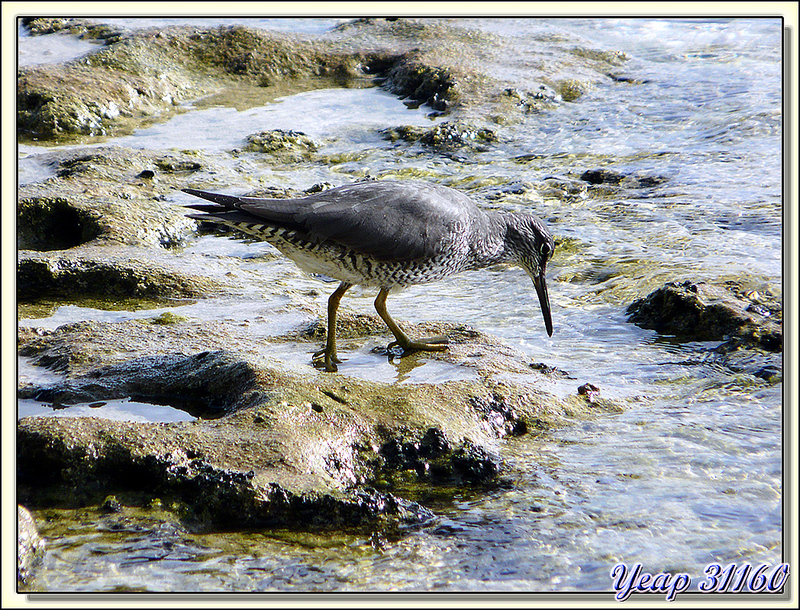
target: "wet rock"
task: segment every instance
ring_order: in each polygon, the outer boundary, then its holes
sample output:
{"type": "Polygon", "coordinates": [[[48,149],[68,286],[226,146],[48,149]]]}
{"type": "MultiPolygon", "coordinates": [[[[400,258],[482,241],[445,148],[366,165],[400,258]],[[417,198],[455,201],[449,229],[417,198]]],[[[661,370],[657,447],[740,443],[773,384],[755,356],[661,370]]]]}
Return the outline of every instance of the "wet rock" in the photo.
{"type": "MultiPolygon", "coordinates": [[[[190,369],[198,367],[207,374],[230,369],[222,363],[227,361],[219,355],[208,356],[234,345],[241,349],[257,354],[258,341],[244,337],[240,328],[218,323],[202,323],[195,320],[177,320],[170,324],[157,323],[159,316],[151,319],[131,320],[112,324],[94,321],[84,321],[61,325],[54,330],[25,327],[18,328],[18,348],[20,355],[30,358],[33,364],[69,375],[69,379],[57,386],[41,385],[20,387],[20,396],[32,397],[41,392],[61,392],[73,402],[80,402],[95,385],[94,396],[118,397],[120,393],[114,393],[115,384],[142,384],[143,380],[158,376],[157,367],[166,365],[181,384],[173,394],[190,397],[198,393],[186,387],[187,379],[192,378],[190,369]],[[134,380],[129,380],[125,375],[135,373],[134,380]],[[239,329],[239,335],[230,331],[239,329]],[[85,380],[86,390],[80,379],[85,380]]],[[[172,381],[163,377],[154,388],[163,393],[172,381]]],[[[210,405],[210,397],[203,394],[200,388],[201,405],[210,405]]],[[[205,387],[220,388],[212,377],[207,379],[205,387]]],[[[215,396],[222,404],[230,394],[223,392],[215,396]]],[[[224,375],[221,382],[228,383],[233,379],[224,375]]],[[[154,398],[158,392],[151,391],[147,395],[154,398]]]]}
{"type": "Polygon", "coordinates": [[[487,200],[494,201],[503,199],[509,196],[524,196],[532,192],[535,187],[532,183],[525,181],[520,181],[504,184],[498,187],[493,187],[484,195],[487,200]]]}
{"type": "Polygon", "coordinates": [[[245,150],[253,152],[259,152],[268,154],[281,162],[286,163],[306,161],[310,160],[314,152],[318,149],[318,145],[310,138],[301,132],[279,129],[248,135],[245,150]]]}
{"type": "Polygon", "coordinates": [[[52,197],[42,189],[22,188],[18,209],[18,243],[21,248],[37,250],[65,250],[98,239],[113,240],[132,245],[155,245],[166,247],[181,243],[196,225],[174,206],[167,206],[151,200],[128,200],[88,197],[78,199],[69,195],[52,197]]]}
{"type": "Polygon", "coordinates": [[[62,299],[108,298],[189,299],[209,294],[220,288],[220,283],[204,277],[191,275],[182,270],[168,257],[154,255],[150,250],[130,247],[126,248],[106,249],[102,247],[85,246],[65,251],[45,252],[19,251],[17,267],[17,296],[20,302],[27,302],[50,297],[62,299]]]}
{"type": "Polygon", "coordinates": [[[389,70],[386,76],[385,86],[393,93],[404,98],[410,98],[411,102],[408,107],[414,108],[425,105],[440,113],[444,113],[459,104],[461,95],[455,70],[451,68],[426,65],[419,60],[413,54],[403,61],[399,62],[389,70]]]}
{"type": "Polygon", "coordinates": [[[743,291],[738,284],[731,282],[718,286],[701,282],[695,283],[688,280],[682,283],[671,282],[631,304],[626,311],[630,321],[641,327],[675,335],[682,340],[695,341],[728,341],[730,346],[749,345],[775,352],[782,350],[782,309],[780,301],[767,292],[743,291]]]}
{"type": "MultiPolygon", "coordinates": [[[[50,64],[20,69],[17,91],[18,123],[21,134],[34,139],[49,139],[78,134],[94,136],[129,132],[146,117],[165,113],[175,108],[181,101],[198,97],[203,93],[218,91],[240,78],[261,87],[296,79],[329,79],[327,84],[345,85],[364,76],[359,66],[367,59],[361,54],[329,50],[296,37],[236,26],[200,30],[189,26],[132,31],[118,36],[106,36],[107,45],[81,59],[65,64],[50,64]]],[[[64,27],[90,29],[89,25],[74,20],[64,27]]]]}
{"type": "MultiPolygon", "coordinates": [[[[216,416],[237,403],[242,396],[255,388],[256,378],[255,371],[235,355],[224,352],[202,352],[189,356],[176,354],[148,356],[92,369],[89,373],[75,377],[55,385],[20,389],[18,396],[61,405],[99,400],[130,397],[137,400],[172,404],[190,412],[216,416]]],[[[69,372],[75,364],[76,352],[64,348],[63,342],[53,345],[49,338],[28,341],[19,354],[34,358],[37,363],[56,371],[69,372]]],[[[72,325],[90,329],[92,323],[85,322],[72,325]]]]}
{"type": "Polygon", "coordinates": [[[557,102],[562,100],[561,96],[548,86],[544,84],[540,84],[532,91],[522,92],[515,88],[506,88],[500,95],[500,104],[512,104],[525,115],[538,113],[555,107],[557,102]]]}
{"type": "MultiPolygon", "coordinates": [[[[379,317],[375,315],[345,311],[341,311],[337,317],[337,338],[346,339],[368,336],[383,335],[386,331],[386,325],[379,317]]],[[[288,338],[301,337],[305,339],[324,341],[327,335],[327,321],[319,317],[296,333],[292,333],[288,338]]]]}
{"type": "Polygon", "coordinates": [[[629,60],[628,56],[624,51],[615,50],[593,49],[578,46],[571,49],[571,53],[578,57],[585,58],[603,65],[620,65],[629,60]]]}
{"type": "Polygon", "coordinates": [[[668,180],[666,177],[657,175],[637,174],[624,174],[617,171],[605,168],[589,169],[581,175],[580,179],[594,185],[606,185],[619,186],[629,188],[651,188],[660,185],[668,180]]]}
{"type": "Polygon", "coordinates": [[[421,506],[368,488],[351,491],[340,491],[318,482],[312,490],[294,484],[289,488],[262,476],[263,469],[273,467],[269,459],[280,460],[269,448],[269,439],[265,439],[265,451],[250,463],[252,469],[243,471],[224,467],[231,453],[242,454],[233,445],[249,444],[237,434],[216,434],[215,441],[223,450],[211,449],[194,428],[137,424],[87,418],[31,418],[20,423],[17,437],[20,460],[19,481],[21,494],[41,498],[41,488],[47,483],[56,481],[70,489],[68,506],[90,503],[92,496],[108,488],[136,489],[174,499],[186,507],[185,521],[198,530],[256,527],[291,526],[307,528],[362,526],[384,518],[403,523],[420,523],[432,518],[432,514],[421,506]]]}
{"type": "Polygon", "coordinates": [[[138,75],[91,66],[92,54],[81,63],[52,64],[20,69],[17,92],[17,112],[20,135],[35,140],[75,135],[100,136],[119,131],[126,118],[130,123],[138,114],[151,115],[170,109],[181,99],[185,99],[190,86],[186,81],[143,74],[138,75]]]}
{"type": "Polygon", "coordinates": [[[43,35],[59,32],[66,32],[84,39],[101,40],[109,44],[117,41],[122,35],[122,31],[114,26],[73,18],[61,18],[23,17],[22,23],[32,36],[43,35]]]}
{"type": "MultiPolygon", "coordinates": [[[[552,198],[567,201],[583,201],[587,196],[587,185],[582,181],[560,176],[547,176],[540,181],[534,184],[535,191],[537,195],[543,198],[552,198]]],[[[516,158],[520,162],[526,162],[531,160],[526,156],[516,158]]]]}
{"type": "Polygon", "coordinates": [[[49,156],[49,162],[56,169],[56,176],[41,182],[20,186],[17,216],[19,248],[38,250],[63,250],[96,240],[135,245],[169,247],[182,243],[197,225],[187,218],[182,208],[162,202],[164,196],[185,184],[185,176],[200,167],[198,162],[187,155],[132,150],[119,147],[59,151],[49,156]],[[155,174],[154,167],[160,169],[160,180],[142,179],[143,170],[155,174]]]}
{"type": "MultiPolygon", "coordinates": [[[[496,459],[491,458],[484,448],[476,446],[471,440],[465,438],[458,447],[453,447],[439,428],[430,428],[418,441],[397,437],[383,444],[378,452],[383,461],[376,478],[384,483],[408,472],[414,472],[416,481],[441,486],[454,486],[473,485],[493,487],[497,485],[499,471],[496,459]]],[[[406,476],[404,483],[409,483],[406,476]]],[[[394,480],[393,485],[399,484],[394,480]]]]}
{"type": "Polygon", "coordinates": [[[487,128],[481,128],[458,121],[441,123],[431,128],[426,128],[411,126],[403,126],[382,130],[381,135],[385,139],[393,142],[399,140],[411,143],[419,143],[441,152],[445,152],[467,147],[479,152],[488,150],[488,145],[498,141],[495,131],[487,128]]]}
{"type": "Polygon", "coordinates": [[[62,197],[45,197],[21,198],[18,205],[18,245],[23,248],[39,250],[62,250],[71,248],[93,240],[103,232],[99,215],[81,207],[62,197]]]}
{"type": "Polygon", "coordinates": [[[43,559],[46,544],[44,539],[40,536],[34,520],[30,512],[22,506],[18,505],[17,510],[18,521],[17,550],[17,581],[19,585],[25,585],[33,578],[36,569],[43,559]]]}
{"type": "MultiPolygon", "coordinates": [[[[488,56],[509,52],[503,43],[502,38],[476,29],[456,27],[440,19],[398,19],[393,21],[377,20],[357,20],[337,27],[339,41],[346,44],[391,49],[396,55],[392,62],[384,66],[377,79],[381,86],[402,98],[410,108],[425,106],[432,109],[431,116],[464,114],[474,116],[476,109],[487,110],[491,107],[492,111],[485,114],[500,123],[506,122],[507,103],[500,99],[500,94],[509,85],[494,77],[488,70],[480,70],[488,56]]],[[[515,114],[520,110],[512,107],[515,114]]]]}
{"type": "Polygon", "coordinates": [[[630,188],[650,188],[658,186],[668,181],[667,176],[655,175],[638,174],[636,175],[628,176],[626,185],[630,188]]]}
{"type": "Polygon", "coordinates": [[[575,101],[585,94],[589,87],[587,83],[572,79],[567,79],[558,83],[557,84],[556,89],[562,99],[566,102],[571,102],[575,101]]]}
{"type": "Polygon", "coordinates": [[[361,64],[366,58],[359,54],[327,48],[320,44],[315,44],[296,36],[261,30],[238,25],[199,30],[193,28],[187,39],[183,39],[186,31],[176,31],[172,34],[185,42],[187,55],[196,68],[211,66],[218,69],[224,76],[244,76],[263,87],[291,79],[330,77],[341,87],[363,77],[361,64]]]}
{"type": "Polygon", "coordinates": [[[575,378],[565,371],[544,363],[530,363],[529,366],[533,369],[538,371],[550,377],[556,378],[575,379],[575,378]]]}
{"type": "Polygon", "coordinates": [[[527,432],[527,424],[510,404],[502,394],[495,392],[488,396],[475,396],[469,402],[480,414],[488,429],[493,430],[498,437],[508,436],[519,436],[527,432]]]}
{"type": "Polygon", "coordinates": [[[512,84],[492,75],[492,61],[516,52],[511,41],[479,30],[457,27],[439,19],[354,20],[318,37],[305,37],[238,26],[210,28],[173,27],[123,32],[80,19],[28,21],[33,32],[61,29],[104,40],[106,44],[93,53],[69,63],[44,65],[20,69],[17,94],[18,121],[21,136],[38,140],[128,133],[153,117],[167,118],[182,102],[235,89],[240,104],[245,90],[259,89],[279,95],[321,87],[351,87],[373,82],[404,99],[410,107],[428,106],[434,115],[448,114],[487,118],[501,125],[565,100],[574,101],[596,82],[606,80],[609,67],[620,64],[618,55],[596,51],[576,52],[574,45],[549,50],[546,58],[525,57],[526,70],[541,63],[536,86],[518,96],[505,94],[512,84]],[[563,79],[566,72],[576,77],[563,79]]]}
{"type": "MultiPolygon", "coordinates": [[[[64,66],[41,66],[21,72],[19,93],[20,122],[33,138],[50,138],[72,133],[99,134],[129,130],[144,117],[170,110],[182,100],[234,86],[282,87],[294,82],[299,90],[322,86],[358,86],[368,76],[414,107],[426,105],[438,114],[494,108],[483,115],[501,124],[509,120],[508,114],[538,112],[564,99],[574,100],[596,81],[607,78],[608,65],[617,65],[620,58],[612,53],[580,52],[568,47],[556,56],[550,53],[543,65],[540,81],[532,91],[508,95],[509,85],[476,68],[491,61],[491,56],[511,52],[501,37],[433,20],[355,20],[313,40],[238,26],[203,29],[185,26],[104,36],[108,45],[84,59],[64,66]],[[582,78],[554,80],[561,65],[582,78]],[[561,91],[561,97],[546,83],[550,82],[561,91]]],[[[99,30],[97,25],[79,19],[41,27],[64,27],[74,31],[99,30]]]]}
{"type": "Polygon", "coordinates": [[[101,506],[101,511],[105,513],[117,513],[122,511],[122,507],[121,503],[117,500],[116,496],[111,495],[106,497],[101,506]]]}
{"type": "Polygon", "coordinates": [[[717,366],[721,366],[735,373],[748,374],[769,384],[777,384],[783,380],[783,362],[781,353],[755,349],[751,345],[734,340],[723,343],[702,356],[701,362],[705,364],[711,363],[717,366]]]}
{"type": "Polygon", "coordinates": [[[600,389],[595,385],[590,383],[586,383],[578,387],[578,394],[585,397],[589,403],[596,401],[600,394],[600,389]]]}
{"type": "Polygon", "coordinates": [[[652,82],[648,79],[642,79],[625,75],[621,75],[612,73],[608,73],[607,76],[615,82],[626,83],[634,85],[638,85],[645,84],[652,82]]]}
{"type": "Polygon", "coordinates": [[[619,184],[625,176],[619,172],[603,168],[588,170],[581,175],[580,179],[590,183],[591,184],[619,184]]]}
{"type": "MultiPolygon", "coordinates": [[[[469,329],[451,329],[449,353],[435,356],[478,371],[474,380],[431,384],[387,384],[316,372],[310,364],[302,371],[291,371],[269,358],[270,344],[236,323],[178,320],[166,325],[134,320],[117,323],[85,322],[65,325],[53,330],[21,329],[18,340],[20,353],[36,365],[62,371],[62,380],[31,381],[20,387],[17,395],[61,405],[132,396],[142,402],[168,404],[202,416],[193,422],[146,424],[85,418],[25,418],[18,423],[18,463],[22,497],[41,504],[100,503],[111,494],[146,491],[185,504],[187,519],[204,527],[241,527],[270,525],[349,524],[387,517],[391,520],[424,518],[427,512],[396,496],[405,473],[413,472],[416,484],[432,487],[467,485],[494,486],[503,481],[503,466],[492,448],[500,436],[523,433],[529,423],[538,429],[565,422],[565,417],[583,417],[580,405],[564,404],[529,384],[492,381],[488,369],[493,344],[469,329]],[[394,461],[386,448],[400,446],[394,461]]],[[[523,360],[517,369],[532,373],[523,360]]]]}

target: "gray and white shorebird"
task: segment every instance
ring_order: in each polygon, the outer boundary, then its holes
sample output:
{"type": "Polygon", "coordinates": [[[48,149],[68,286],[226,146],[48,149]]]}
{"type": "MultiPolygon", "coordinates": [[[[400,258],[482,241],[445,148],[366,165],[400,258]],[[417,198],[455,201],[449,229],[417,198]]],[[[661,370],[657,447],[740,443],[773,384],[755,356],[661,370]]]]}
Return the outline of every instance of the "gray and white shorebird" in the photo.
{"type": "Polygon", "coordinates": [[[480,209],[465,193],[440,185],[416,181],[365,181],[338,187],[295,199],[275,199],[224,195],[188,188],[183,191],[214,203],[186,206],[205,213],[188,215],[194,219],[229,226],[270,243],[306,272],[325,275],[342,282],[328,300],[328,322],[325,348],[314,355],[312,360],[332,372],[337,370],[336,323],[338,306],[344,293],[354,285],[379,288],[374,307],[395,337],[389,348],[398,346],[405,351],[440,351],[447,348],[446,337],[409,339],[386,310],[386,298],[393,288],[435,281],[459,272],[484,268],[501,263],[518,264],[530,275],[539,299],[548,336],[553,332],[550,306],[545,276],[546,266],[554,251],[554,241],[545,224],[533,214],[480,209]]]}

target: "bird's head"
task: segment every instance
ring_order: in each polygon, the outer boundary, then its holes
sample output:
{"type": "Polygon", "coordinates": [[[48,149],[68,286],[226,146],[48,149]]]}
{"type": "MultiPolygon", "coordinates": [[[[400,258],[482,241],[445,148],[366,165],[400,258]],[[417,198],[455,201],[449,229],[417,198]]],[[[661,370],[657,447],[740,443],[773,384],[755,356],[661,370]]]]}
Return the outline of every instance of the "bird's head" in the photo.
{"type": "Polygon", "coordinates": [[[550,305],[545,276],[547,263],[553,255],[555,245],[553,238],[544,223],[532,214],[519,213],[508,215],[508,229],[506,237],[506,250],[510,253],[512,260],[525,269],[532,279],[539,299],[548,336],[552,336],[553,329],[550,305]]]}

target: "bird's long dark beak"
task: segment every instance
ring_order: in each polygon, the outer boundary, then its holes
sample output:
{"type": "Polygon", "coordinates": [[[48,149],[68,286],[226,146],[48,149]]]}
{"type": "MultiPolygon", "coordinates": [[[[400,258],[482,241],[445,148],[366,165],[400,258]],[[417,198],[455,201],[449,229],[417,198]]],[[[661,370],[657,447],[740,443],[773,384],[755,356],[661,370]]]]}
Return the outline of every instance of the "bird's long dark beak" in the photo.
{"type": "Polygon", "coordinates": [[[538,275],[533,275],[531,276],[539,299],[548,336],[552,336],[553,330],[550,305],[545,276],[545,271],[543,268],[538,275]]]}

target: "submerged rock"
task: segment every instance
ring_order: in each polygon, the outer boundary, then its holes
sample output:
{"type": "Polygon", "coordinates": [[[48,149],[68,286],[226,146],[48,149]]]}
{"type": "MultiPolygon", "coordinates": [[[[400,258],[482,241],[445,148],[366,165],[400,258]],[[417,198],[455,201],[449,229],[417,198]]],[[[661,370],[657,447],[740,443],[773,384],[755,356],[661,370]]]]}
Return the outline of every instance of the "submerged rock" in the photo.
{"type": "Polygon", "coordinates": [[[587,83],[574,79],[566,79],[557,83],[556,87],[562,99],[567,102],[574,102],[585,94],[588,88],[587,83]]]}
{"type": "Polygon", "coordinates": [[[651,188],[659,185],[667,181],[667,177],[658,175],[636,174],[624,174],[615,170],[604,168],[596,168],[584,172],[580,177],[580,179],[587,182],[592,185],[610,185],[631,188],[651,188]]]}
{"type": "Polygon", "coordinates": [[[610,170],[605,168],[588,170],[581,175],[580,179],[590,183],[591,184],[619,184],[624,178],[623,174],[614,170],[610,170]]]}
{"type": "Polygon", "coordinates": [[[555,92],[552,88],[544,84],[540,84],[531,91],[521,91],[513,87],[506,88],[498,96],[499,105],[504,106],[511,105],[521,111],[524,115],[540,113],[546,110],[555,108],[557,103],[563,100],[561,96],[555,92]]]}

